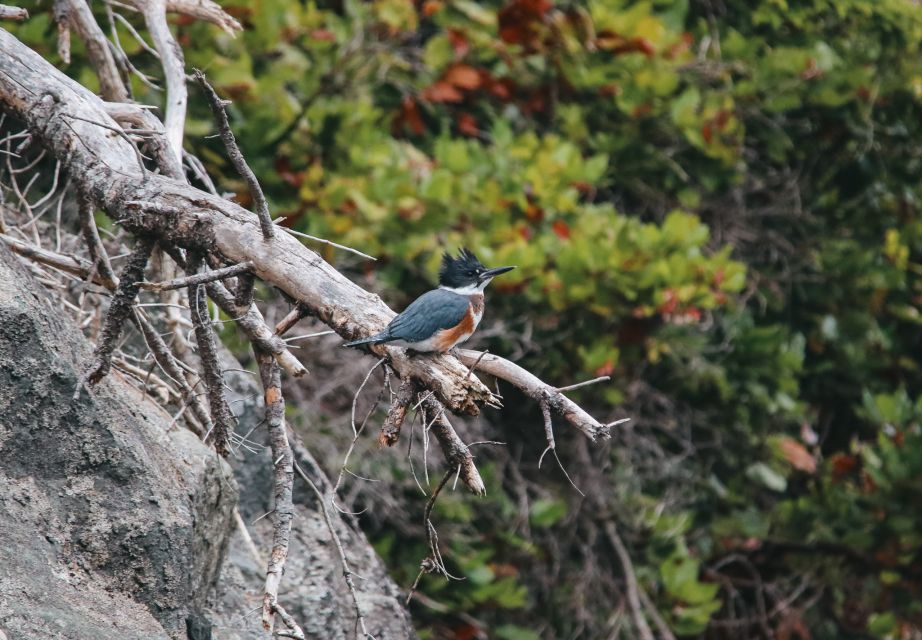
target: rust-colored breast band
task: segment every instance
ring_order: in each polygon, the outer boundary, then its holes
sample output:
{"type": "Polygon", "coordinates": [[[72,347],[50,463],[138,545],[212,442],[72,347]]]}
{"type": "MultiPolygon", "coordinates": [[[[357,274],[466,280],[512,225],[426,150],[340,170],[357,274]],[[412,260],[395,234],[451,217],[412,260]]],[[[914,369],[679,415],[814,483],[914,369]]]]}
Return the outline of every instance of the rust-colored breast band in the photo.
{"type": "Polygon", "coordinates": [[[452,328],[441,330],[436,337],[436,345],[440,351],[448,351],[463,338],[472,334],[475,328],[474,313],[472,306],[469,306],[467,312],[464,316],[459,324],[452,328]]]}

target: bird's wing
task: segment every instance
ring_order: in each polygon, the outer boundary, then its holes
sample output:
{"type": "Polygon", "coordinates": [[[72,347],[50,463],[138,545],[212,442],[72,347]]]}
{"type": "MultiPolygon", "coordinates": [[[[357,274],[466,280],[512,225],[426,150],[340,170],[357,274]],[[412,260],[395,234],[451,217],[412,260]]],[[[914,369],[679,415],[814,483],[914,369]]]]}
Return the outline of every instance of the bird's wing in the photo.
{"type": "Polygon", "coordinates": [[[386,331],[389,337],[411,343],[427,339],[436,331],[453,327],[459,324],[469,309],[469,297],[443,290],[437,289],[428,292],[419,297],[391,322],[386,331]]]}

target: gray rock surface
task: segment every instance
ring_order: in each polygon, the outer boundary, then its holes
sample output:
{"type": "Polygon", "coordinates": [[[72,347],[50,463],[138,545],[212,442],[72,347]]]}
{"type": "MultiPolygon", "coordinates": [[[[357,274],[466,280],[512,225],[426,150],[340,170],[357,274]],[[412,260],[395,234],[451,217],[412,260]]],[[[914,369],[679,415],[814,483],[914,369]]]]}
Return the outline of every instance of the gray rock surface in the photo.
{"type": "MultiPolygon", "coordinates": [[[[46,293],[8,250],[0,244],[0,632],[9,640],[64,638],[101,639],[188,638],[192,640],[257,640],[271,637],[261,628],[258,610],[271,534],[269,517],[247,527],[254,543],[247,543],[232,515],[240,487],[239,511],[247,524],[271,510],[270,459],[266,449],[257,454],[241,451],[232,468],[188,431],[171,424],[171,417],[114,371],[98,385],[72,402],[73,391],[90,360],[91,347],[57,302],[46,293]]],[[[302,625],[309,638],[356,638],[354,607],[344,583],[339,559],[313,494],[298,477],[295,486],[296,509],[289,557],[279,599],[302,625]]],[[[334,519],[357,580],[360,601],[370,632],[380,639],[416,638],[398,590],[361,532],[336,514],[334,519]]],[[[260,392],[251,376],[229,374],[229,384],[239,392],[240,433],[246,433],[262,419],[260,392]]],[[[305,452],[298,462],[323,490],[330,484],[305,452]]],[[[249,439],[262,444],[264,430],[258,428],[249,439]]]]}
{"type": "Polygon", "coordinates": [[[0,247],[0,541],[0,628],[11,638],[186,638],[187,619],[196,620],[217,577],[233,527],[232,510],[238,496],[230,469],[190,433],[171,424],[170,416],[114,373],[73,402],[72,394],[89,360],[90,349],[81,333],[8,251],[0,247]]]}

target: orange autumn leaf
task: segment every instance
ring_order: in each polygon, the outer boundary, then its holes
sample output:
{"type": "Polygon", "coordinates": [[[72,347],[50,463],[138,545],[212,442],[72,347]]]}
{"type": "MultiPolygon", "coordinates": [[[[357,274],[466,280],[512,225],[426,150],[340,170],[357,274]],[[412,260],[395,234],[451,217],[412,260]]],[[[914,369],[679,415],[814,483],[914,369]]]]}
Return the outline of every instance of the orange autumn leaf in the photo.
{"type": "Polygon", "coordinates": [[[788,463],[797,469],[811,474],[815,473],[817,465],[815,458],[802,444],[791,438],[786,437],[781,439],[779,446],[782,455],[788,463]]]}
{"type": "Polygon", "coordinates": [[[449,83],[455,87],[468,90],[472,90],[478,88],[481,83],[481,77],[479,72],[471,66],[463,64],[455,64],[448,69],[445,73],[442,81],[449,83]]]}
{"type": "Polygon", "coordinates": [[[443,7],[443,3],[437,0],[428,0],[423,3],[422,9],[422,13],[424,17],[430,17],[441,10],[443,7]]]}
{"type": "Polygon", "coordinates": [[[463,99],[463,94],[451,84],[444,81],[438,81],[424,90],[421,95],[422,98],[431,102],[461,102],[463,99]]]}

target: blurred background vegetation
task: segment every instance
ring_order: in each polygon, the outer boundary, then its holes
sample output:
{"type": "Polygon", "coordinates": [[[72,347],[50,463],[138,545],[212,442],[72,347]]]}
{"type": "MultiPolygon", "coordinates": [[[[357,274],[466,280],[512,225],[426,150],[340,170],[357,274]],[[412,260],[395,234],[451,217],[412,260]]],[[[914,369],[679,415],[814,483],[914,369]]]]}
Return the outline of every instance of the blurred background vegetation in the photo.
{"type": "MultiPolygon", "coordinates": [[[[324,1],[228,0],[221,3],[246,26],[235,40],[202,23],[173,19],[189,67],[202,67],[230,107],[237,138],[286,225],[376,254],[377,264],[327,250],[325,257],[398,309],[433,284],[440,252],[466,244],[487,263],[521,266],[492,287],[487,318],[473,344],[510,357],[557,385],[610,374],[614,381],[572,392],[600,418],[633,417],[608,443],[594,445],[559,425],[559,454],[581,496],[553,463],[536,464],[545,444],[538,409],[506,388],[506,409],[467,424],[465,438],[507,442],[477,450],[490,492],[482,501],[456,491],[442,496],[434,513],[449,569],[466,580],[423,579],[412,611],[423,638],[638,638],[626,596],[624,542],[655,634],[655,610],[675,636],[718,638],[922,638],[922,225],[918,208],[922,190],[922,6],[910,0],[424,0],[324,1]]],[[[380,452],[370,432],[359,470],[384,482],[355,484],[343,502],[367,510],[359,519],[401,585],[409,587],[425,554],[424,497],[410,474],[406,452],[380,452]]],[[[335,341],[324,344],[328,365],[289,408],[290,418],[338,470],[354,380],[338,370],[360,357],[335,351],[335,341]],[[319,401],[314,391],[328,382],[338,390],[319,401]]],[[[189,143],[246,205],[246,189],[228,165],[204,103],[196,95],[187,129],[189,143]]],[[[55,27],[45,2],[15,32],[55,61],[55,27]]],[[[157,65],[124,23],[112,26],[137,67],[155,77],[157,65]]],[[[96,82],[76,42],[68,72],[92,88],[96,82]]],[[[133,76],[138,101],[158,105],[164,96],[133,76]]]]}

